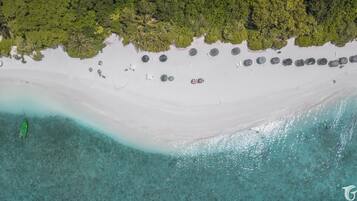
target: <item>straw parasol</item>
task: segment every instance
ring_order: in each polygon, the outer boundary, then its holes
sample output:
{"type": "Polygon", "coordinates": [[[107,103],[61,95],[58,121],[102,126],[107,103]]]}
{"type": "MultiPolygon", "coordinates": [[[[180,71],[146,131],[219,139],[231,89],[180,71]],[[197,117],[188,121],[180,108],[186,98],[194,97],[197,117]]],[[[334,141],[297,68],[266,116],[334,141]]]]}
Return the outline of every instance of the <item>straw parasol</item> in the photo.
{"type": "Polygon", "coordinates": [[[335,60],[331,61],[328,63],[329,67],[338,67],[340,63],[339,64],[339,60],[335,60]]]}
{"type": "Polygon", "coordinates": [[[164,75],[161,75],[160,79],[162,82],[166,82],[168,80],[168,76],[166,74],[162,74],[164,75]]]}
{"type": "Polygon", "coordinates": [[[236,47],[231,50],[231,54],[235,56],[239,54],[240,54],[241,51],[239,47],[236,47]]]}
{"type": "Polygon", "coordinates": [[[300,67],[304,66],[304,60],[303,59],[299,59],[295,61],[295,66],[300,67]]]}
{"type": "Polygon", "coordinates": [[[143,55],[145,56],[142,56],[141,60],[143,61],[141,62],[147,63],[150,59],[148,55],[143,55]]]}
{"type": "Polygon", "coordinates": [[[192,56],[198,55],[197,54],[198,52],[196,48],[191,48],[189,51],[189,55],[192,56]]]}
{"type": "Polygon", "coordinates": [[[160,56],[159,59],[161,62],[166,62],[168,58],[167,56],[163,54],[163,55],[160,56]]]}
{"type": "Polygon", "coordinates": [[[246,66],[251,66],[253,63],[254,62],[250,59],[246,59],[245,61],[244,59],[243,65],[246,66]]]}
{"type": "Polygon", "coordinates": [[[280,62],[280,58],[278,57],[273,57],[270,62],[272,63],[270,64],[276,65],[274,64],[279,64],[280,62]]]}
{"type": "Polygon", "coordinates": [[[316,62],[317,61],[313,58],[309,58],[307,59],[303,62],[307,65],[314,65],[316,62]]]}
{"type": "Polygon", "coordinates": [[[343,57],[339,58],[339,62],[342,66],[343,65],[348,63],[348,58],[346,57],[343,57]]]}
{"type": "Polygon", "coordinates": [[[352,55],[349,59],[350,62],[353,63],[357,63],[357,55],[353,56],[352,55]]]}
{"type": "Polygon", "coordinates": [[[216,48],[214,48],[210,50],[209,55],[213,57],[217,56],[219,54],[219,50],[216,48]]]}
{"type": "Polygon", "coordinates": [[[288,59],[284,59],[282,63],[283,63],[284,66],[288,66],[292,65],[293,61],[291,58],[286,58],[288,59]]]}
{"type": "Polygon", "coordinates": [[[320,65],[326,65],[328,62],[329,61],[325,58],[321,58],[317,60],[317,64],[320,65]]]}
{"type": "Polygon", "coordinates": [[[258,57],[256,60],[256,61],[258,64],[262,64],[266,63],[266,58],[262,56],[263,57],[258,57]]]}

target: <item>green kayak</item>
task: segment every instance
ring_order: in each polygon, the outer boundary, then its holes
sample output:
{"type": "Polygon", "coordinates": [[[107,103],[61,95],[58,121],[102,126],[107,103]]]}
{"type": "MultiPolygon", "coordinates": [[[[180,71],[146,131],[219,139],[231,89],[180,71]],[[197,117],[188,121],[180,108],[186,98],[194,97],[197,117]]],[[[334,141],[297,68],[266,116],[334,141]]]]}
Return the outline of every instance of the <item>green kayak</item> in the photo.
{"type": "Polygon", "coordinates": [[[27,119],[24,119],[22,123],[21,123],[19,136],[22,138],[26,138],[28,135],[28,130],[29,124],[27,119]]]}

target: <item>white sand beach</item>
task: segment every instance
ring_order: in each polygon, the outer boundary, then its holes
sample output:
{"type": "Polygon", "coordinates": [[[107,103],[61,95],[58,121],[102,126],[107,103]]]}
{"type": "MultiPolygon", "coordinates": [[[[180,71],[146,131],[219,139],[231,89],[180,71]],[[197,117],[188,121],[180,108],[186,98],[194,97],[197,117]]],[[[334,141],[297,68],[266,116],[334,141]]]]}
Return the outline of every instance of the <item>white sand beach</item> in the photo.
{"type": "Polygon", "coordinates": [[[121,141],[145,149],[164,151],[178,151],[184,146],[200,140],[223,135],[232,135],[240,131],[306,111],[320,104],[335,100],[341,97],[355,94],[357,87],[357,63],[347,63],[343,68],[313,65],[300,67],[269,64],[272,57],[299,59],[316,58],[324,57],[330,60],[357,55],[357,41],[352,42],[341,48],[328,44],[321,47],[299,48],[290,40],[288,46],[280,50],[280,54],[274,50],[254,52],[248,50],[246,44],[236,45],[218,43],[210,45],[204,43],[202,39],[196,39],[190,48],[180,49],[172,47],[170,51],[159,53],[138,52],[132,45],[123,46],[119,39],[114,35],[107,39],[107,47],[95,58],[83,60],[70,58],[59,48],[44,51],[44,60],[37,62],[26,56],[26,64],[11,58],[1,58],[3,65],[0,69],[0,111],[6,110],[10,104],[19,101],[25,104],[17,108],[19,113],[30,113],[32,108],[25,107],[27,101],[36,102],[39,108],[70,117],[79,121],[85,122],[121,141]],[[160,82],[161,74],[174,75],[174,81],[160,82]],[[266,64],[258,65],[254,60],[260,56],[268,58],[266,64]],[[211,48],[218,48],[220,52],[216,57],[207,56],[211,48]],[[249,67],[242,67],[243,59],[253,59],[253,65],[249,67]],[[192,78],[202,78],[206,81],[201,84],[191,84],[192,78]],[[232,47],[240,47],[241,53],[236,56],[231,55],[232,47]],[[197,48],[198,54],[192,57],[187,52],[192,47],[197,48]],[[159,62],[160,54],[166,54],[168,58],[167,62],[159,62]],[[150,57],[149,63],[143,63],[140,58],[146,54],[150,57]],[[99,76],[97,72],[99,68],[105,78],[99,76]],[[102,66],[98,65],[98,61],[103,61],[102,66]],[[93,72],[88,71],[91,66],[93,72]]]}

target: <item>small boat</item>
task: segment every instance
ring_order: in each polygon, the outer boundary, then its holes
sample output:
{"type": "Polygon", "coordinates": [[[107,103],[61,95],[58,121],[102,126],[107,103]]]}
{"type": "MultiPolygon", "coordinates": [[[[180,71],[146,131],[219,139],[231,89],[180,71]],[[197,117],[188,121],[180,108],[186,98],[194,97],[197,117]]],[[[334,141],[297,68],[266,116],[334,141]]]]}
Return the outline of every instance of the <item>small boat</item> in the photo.
{"type": "Polygon", "coordinates": [[[20,130],[19,134],[20,138],[26,138],[28,135],[28,130],[29,124],[27,119],[24,119],[21,124],[20,126],[20,130]]]}

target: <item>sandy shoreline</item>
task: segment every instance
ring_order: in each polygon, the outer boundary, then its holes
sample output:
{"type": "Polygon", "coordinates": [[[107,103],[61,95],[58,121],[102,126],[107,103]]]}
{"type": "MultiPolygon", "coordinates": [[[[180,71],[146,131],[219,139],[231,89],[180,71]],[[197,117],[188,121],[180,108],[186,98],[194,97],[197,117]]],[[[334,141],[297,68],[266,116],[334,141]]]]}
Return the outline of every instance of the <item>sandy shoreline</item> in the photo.
{"type": "Polygon", "coordinates": [[[239,45],[242,54],[233,57],[230,52],[233,45],[219,43],[211,45],[204,44],[202,39],[195,40],[192,46],[198,49],[198,56],[190,57],[187,49],[172,49],[165,53],[168,57],[168,61],[164,63],[158,61],[159,54],[154,53],[138,52],[131,45],[123,47],[116,36],[108,38],[108,46],[95,58],[83,60],[69,58],[61,49],[45,50],[43,62],[35,62],[27,58],[27,65],[13,59],[2,58],[4,66],[0,68],[0,110],[4,110],[6,104],[20,99],[19,94],[32,99],[47,110],[51,109],[64,115],[89,123],[108,133],[118,140],[141,148],[162,151],[178,151],[185,145],[198,140],[223,135],[230,135],[245,129],[307,110],[319,104],[354,93],[357,86],[357,64],[347,64],[343,69],[317,65],[301,67],[265,64],[261,65],[254,64],[250,67],[236,67],[238,63],[249,58],[254,60],[260,56],[266,56],[268,61],[273,57],[300,59],[325,57],[329,59],[336,59],[340,57],[356,55],[357,42],[351,42],[341,49],[329,44],[322,47],[301,48],[293,46],[292,41],[279,54],[273,50],[258,52],[249,52],[245,44],[239,45]],[[159,79],[161,74],[175,75],[174,82],[162,83],[159,79]],[[190,79],[203,77],[206,83],[199,85],[191,85],[190,79]],[[210,57],[206,54],[215,46],[221,53],[216,57],[210,57]],[[140,61],[143,54],[148,54],[151,60],[145,64],[140,61]],[[98,77],[97,69],[101,69],[106,78],[98,77]],[[135,67],[135,72],[124,70],[131,65],[135,67]],[[154,76],[154,80],[146,80],[147,73],[154,76]],[[103,61],[103,66],[98,66],[99,60],[103,61]],[[88,67],[93,67],[93,72],[89,72],[88,67]]]}

